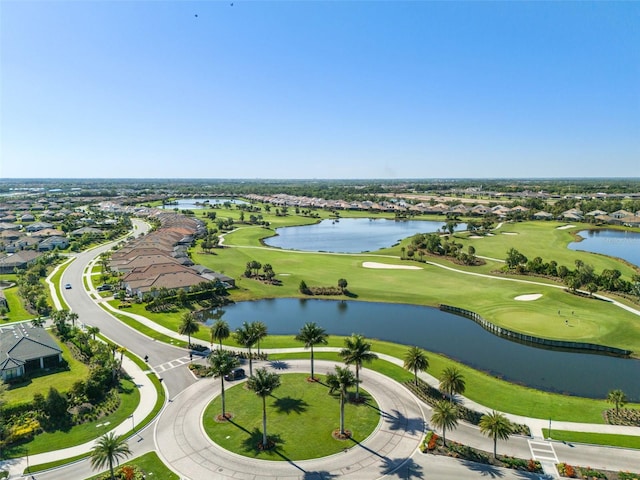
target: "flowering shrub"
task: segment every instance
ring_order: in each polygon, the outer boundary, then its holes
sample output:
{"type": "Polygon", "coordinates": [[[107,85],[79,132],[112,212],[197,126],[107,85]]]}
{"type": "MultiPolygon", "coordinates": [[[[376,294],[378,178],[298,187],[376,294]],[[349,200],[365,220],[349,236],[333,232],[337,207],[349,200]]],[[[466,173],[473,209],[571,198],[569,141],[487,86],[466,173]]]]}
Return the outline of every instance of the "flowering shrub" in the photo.
{"type": "Polygon", "coordinates": [[[557,469],[560,475],[564,477],[573,478],[575,477],[575,470],[571,465],[563,463],[559,463],[558,465],[557,463],[557,469]]]}
{"type": "Polygon", "coordinates": [[[421,444],[420,449],[423,454],[429,451],[433,451],[436,448],[438,439],[439,439],[438,435],[433,431],[429,431],[426,435],[421,444]]]}

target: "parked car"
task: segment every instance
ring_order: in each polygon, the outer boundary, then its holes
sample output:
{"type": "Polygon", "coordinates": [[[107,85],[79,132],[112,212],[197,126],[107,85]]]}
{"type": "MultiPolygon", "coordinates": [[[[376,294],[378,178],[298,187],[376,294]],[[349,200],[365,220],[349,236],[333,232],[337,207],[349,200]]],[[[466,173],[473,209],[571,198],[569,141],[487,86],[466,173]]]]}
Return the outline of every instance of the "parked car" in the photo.
{"type": "Polygon", "coordinates": [[[231,373],[224,376],[225,380],[226,380],[230,381],[239,379],[244,378],[245,374],[245,370],[242,368],[236,368],[231,371],[231,373]]]}
{"type": "Polygon", "coordinates": [[[112,290],[112,286],[108,284],[104,284],[97,287],[97,291],[101,292],[104,291],[110,291],[112,290]]]}

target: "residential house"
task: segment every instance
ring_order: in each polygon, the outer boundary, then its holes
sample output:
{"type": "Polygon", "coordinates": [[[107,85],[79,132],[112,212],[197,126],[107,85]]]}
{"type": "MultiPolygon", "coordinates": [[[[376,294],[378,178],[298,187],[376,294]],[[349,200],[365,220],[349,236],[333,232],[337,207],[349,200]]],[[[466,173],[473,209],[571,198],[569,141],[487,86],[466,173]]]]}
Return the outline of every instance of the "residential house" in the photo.
{"type": "Polygon", "coordinates": [[[550,220],[554,218],[553,214],[544,211],[540,211],[533,214],[533,218],[537,220],[550,220]]]}
{"type": "Polygon", "coordinates": [[[66,249],[69,245],[69,241],[66,237],[58,236],[52,236],[47,238],[46,238],[39,243],[37,247],[38,251],[51,251],[57,248],[62,249],[66,249]]]}
{"type": "Polygon", "coordinates": [[[0,377],[5,381],[24,376],[33,371],[57,367],[62,362],[62,351],[48,332],[44,328],[34,326],[26,322],[0,328],[0,377]]]}
{"type": "Polygon", "coordinates": [[[14,273],[14,269],[24,269],[34,262],[41,254],[32,250],[25,250],[2,256],[0,256],[0,273],[14,273]]]}
{"type": "Polygon", "coordinates": [[[53,228],[53,224],[45,222],[36,222],[32,224],[31,224],[26,227],[25,226],[25,231],[32,233],[33,232],[37,232],[41,230],[53,228]]]}

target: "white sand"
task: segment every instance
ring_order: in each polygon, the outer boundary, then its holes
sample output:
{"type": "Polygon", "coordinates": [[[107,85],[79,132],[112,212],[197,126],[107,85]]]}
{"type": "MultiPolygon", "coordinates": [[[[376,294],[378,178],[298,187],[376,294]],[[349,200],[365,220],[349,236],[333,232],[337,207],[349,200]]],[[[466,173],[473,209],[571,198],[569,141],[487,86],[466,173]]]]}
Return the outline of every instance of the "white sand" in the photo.
{"type": "Polygon", "coordinates": [[[521,295],[514,298],[514,300],[521,301],[531,301],[536,300],[542,297],[542,294],[528,294],[526,295],[521,295]]]}
{"type": "Polygon", "coordinates": [[[476,235],[472,235],[472,236],[467,237],[470,239],[481,239],[484,237],[476,235]]]}
{"type": "Polygon", "coordinates": [[[503,235],[518,235],[518,233],[514,232],[502,232],[503,235]]]}
{"type": "Polygon", "coordinates": [[[575,225],[564,225],[566,226],[557,227],[557,229],[562,230],[566,229],[575,228],[575,225]]]}
{"type": "Polygon", "coordinates": [[[365,268],[382,269],[400,269],[415,270],[419,270],[423,268],[421,267],[409,265],[396,265],[386,264],[374,262],[363,262],[362,266],[365,268]]]}

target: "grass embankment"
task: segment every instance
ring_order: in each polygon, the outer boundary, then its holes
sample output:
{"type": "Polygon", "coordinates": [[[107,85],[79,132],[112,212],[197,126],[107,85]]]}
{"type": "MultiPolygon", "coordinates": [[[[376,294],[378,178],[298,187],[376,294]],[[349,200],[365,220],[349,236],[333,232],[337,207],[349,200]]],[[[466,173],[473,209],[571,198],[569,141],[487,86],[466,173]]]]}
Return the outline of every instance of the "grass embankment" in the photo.
{"type": "MultiPolygon", "coordinates": [[[[21,298],[18,293],[18,288],[17,285],[10,288],[4,289],[3,292],[8,304],[8,311],[5,317],[2,317],[1,322],[9,322],[24,321],[33,318],[32,314],[28,312],[23,303],[21,298]]],[[[17,281],[17,275],[13,274],[2,274],[0,277],[0,281],[4,281],[14,283],[17,281]]]]}
{"type": "MultiPolygon", "coordinates": [[[[166,467],[155,452],[150,452],[148,453],[130,460],[122,461],[122,465],[134,465],[140,468],[145,474],[145,478],[149,479],[151,478],[165,480],[179,480],[180,477],[166,467]]],[[[85,480],[95,480],[104,474],[98,474],[85,480]]]]}
{"type": "MultiPolygon", "coordinates": [[[[551,439],[571,443],[579,443],[609,446],[627,448],[640,449],[640,436],[622,435],[595,433],[556,430],[551,429],[551,439]]],[[[549,429],[543,429],[544,438],[549,438],[549,429]]]]}
{"type": "Polygon", "coordinates": [[[280,376],[282,384],[267,400],[267,436],[276,443],[273,449],[265,451],[256,448],[262,442],[262,399],[239,384],[225,391],[227,411],[233,414],[232,421],[219,423],[214,420],[221,411],[221,397],[216,397],[206,409],[203,417],[204,429],[211,439],[224,448],[237,454],[260,459],[291,461],[322,457],[340,452],[367,438],[374,431],[380,417],[376,402],[361,388],[360,392],[368,402],[359,405],[350,403],[345,404],[345,428],[351,431],[353,440],[342,441],[332,438],[332,431],[339,427],[340,412],[339,396],[329,395],[327,386],[322,383],[324,376],[319,375],[320,382],[310,383],[306,381],[307,374],[284,374],[280,376]],[[309,436],[308,431],[316,432],[309,436]]]}

